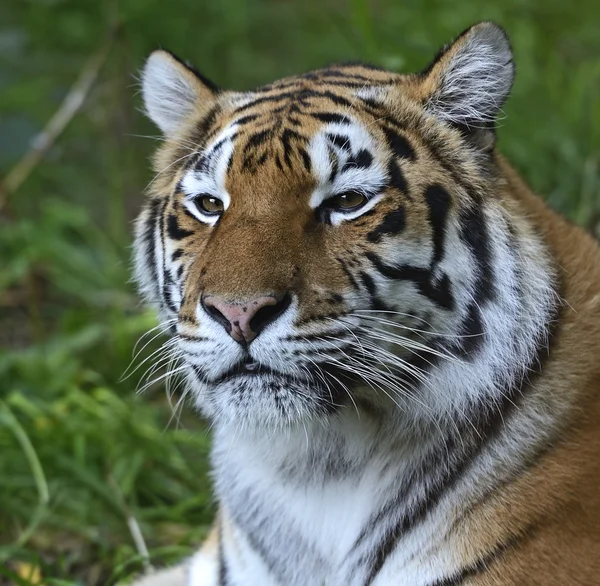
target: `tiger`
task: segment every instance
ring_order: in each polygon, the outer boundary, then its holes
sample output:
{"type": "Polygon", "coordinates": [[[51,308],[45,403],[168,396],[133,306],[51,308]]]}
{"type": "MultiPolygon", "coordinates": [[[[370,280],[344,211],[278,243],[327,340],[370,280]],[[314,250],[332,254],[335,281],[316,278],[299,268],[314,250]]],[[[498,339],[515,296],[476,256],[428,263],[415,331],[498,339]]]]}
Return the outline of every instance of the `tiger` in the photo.
{"type": "Polygon", "coordinates": [[[600,585],[600,250],[595,238],[548,207],[496,149],[496,128],[514,80],[513,54],[506,32],[494,22],[480,22],[458,35],[420,73],[402,74],[361,63],[336,64],[246,91],[224,90],[166,50],[151,52],[140,75],[145,111],[164,136],[154,158],[155,178],[135,227],[135,272],[143,297],[156,308],[180,355],[190,404],[210,423],[212,480],[218,510],[213,528],[199,551],[178,565],[138,579],[138,586],[319,586],[600,585]]]}

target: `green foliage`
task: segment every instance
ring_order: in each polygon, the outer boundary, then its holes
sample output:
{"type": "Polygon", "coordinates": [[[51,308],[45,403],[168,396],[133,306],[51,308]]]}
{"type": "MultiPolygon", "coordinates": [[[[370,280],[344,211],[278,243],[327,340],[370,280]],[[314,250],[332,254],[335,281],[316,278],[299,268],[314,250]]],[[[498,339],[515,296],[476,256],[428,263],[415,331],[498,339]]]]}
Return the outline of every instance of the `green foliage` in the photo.
{"type": "Polygon", "coordinates": [[[0,583],[35,584],[40,574],[44,584],[113,584],[141,570],[143,564],[130,527],[138,522],[155,565],[166,564],[188,553],[203,538],[213,513],[207,469],[208,440],[202,423],[185,411],[181,427],[175,424],[160,381],[138,397],[135,387],[163,340],[152,340],[133,364],[141,368],[123,380],[136,340],[155,325],[154,317],[142,309],[130,285],[130,223],[141,203],[144,187],[152,178],[146,162],[154,142],[139,136],[158,133],[140,115],[135,76],[149,50],[163,46],[190,60],[220,85],[242,89],[338,60],[362,59],[398,70],[421,70],[440,46],[475,21],[493,18],[508,29],[516,56],[517,80],[499,131],[500,148],[540,193],[575,221],[597,230],[600,219],[600,42],[596,29],[600,8],[595,0],[566,3],[556,0],[499,0],[484,3],[473,0],[372,0],[219,0],[4,0],[0,13],[0,174],[5,178],[58,108],[86,62],[112,30],[116,30],[107,59],[85,103],[43,159],[16,191],[0,193],[0,583]]]}

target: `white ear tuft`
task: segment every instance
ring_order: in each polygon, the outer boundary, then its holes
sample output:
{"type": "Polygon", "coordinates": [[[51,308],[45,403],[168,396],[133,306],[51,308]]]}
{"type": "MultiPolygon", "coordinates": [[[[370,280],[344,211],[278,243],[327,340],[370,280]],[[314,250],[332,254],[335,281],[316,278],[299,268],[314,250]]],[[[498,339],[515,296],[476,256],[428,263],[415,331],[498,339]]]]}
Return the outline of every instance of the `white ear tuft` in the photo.
{"type": "Polygon", "coordinates": [[[489,22],[483,22],[472,27],[459,36],[442,54],[430,68],[430,75],[434,80],[435,88],[428,102],[427,108],[440,119],[453,123],[475,128],[487,125],[493,122],[508,96],[514,79],[514,68],[511,49],[506,33],[496,24],[489,22]]]}
{"type": "Polygon", "coordinates": [[[200,106],[206,106],[206,102],[212,102],[216,91],[216,87],[166,51],[159,50],[153,52],[147,60],[142,72],[142,94],[147,115],[159,128],[167,136],[172,135],[191,114],[200,106]]]}

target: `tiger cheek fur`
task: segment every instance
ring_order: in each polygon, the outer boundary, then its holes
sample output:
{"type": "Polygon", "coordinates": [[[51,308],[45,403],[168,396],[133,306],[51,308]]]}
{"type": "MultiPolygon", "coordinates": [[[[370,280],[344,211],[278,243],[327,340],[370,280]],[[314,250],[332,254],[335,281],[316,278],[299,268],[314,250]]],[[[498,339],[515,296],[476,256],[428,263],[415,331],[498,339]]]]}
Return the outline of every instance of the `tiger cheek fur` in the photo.
{"type": "Polygon", "coordinates": [[[420,74],[403,75],[364,65],[338,65],[278,81],[249,92],[223,91],[164,50],[151,54],[142,75],[145,109],[166,137],[155,158],[156,178],[136,227],[136,275],[145,298],[159,308],[165,327],[173,334],[192,402],[211,422],[213,433],[212,463],[220,517],[203,549],[179,570],[150,578],[143,584],[203,586],[404,586],[562,584],[597,584],[600,541],[598,395],[600,339],[600,250],[591,238],[547,209],[495,150],[494,122],[511,88],[514,73],[511,50],[503,30],[490,22],[466,30],[420,74]]]}

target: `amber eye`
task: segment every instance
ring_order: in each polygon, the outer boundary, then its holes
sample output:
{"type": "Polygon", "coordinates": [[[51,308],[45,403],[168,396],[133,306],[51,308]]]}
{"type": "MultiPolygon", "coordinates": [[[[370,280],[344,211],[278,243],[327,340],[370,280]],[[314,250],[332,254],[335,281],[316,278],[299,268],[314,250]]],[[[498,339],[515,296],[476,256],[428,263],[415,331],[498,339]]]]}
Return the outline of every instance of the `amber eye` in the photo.
{"type": "Polygon", "coordinates": [[[330,198],[326,202],[327,206],[331,209],[343,211],[349,211],[360,208],[368,202],[368,198],[363,194],[357,191],[349,191],[330,198]]]}
{"type": "Polygon", "coordinates": [[[224,210],[224,206],[222,201],[216,197],[208,194],[204,194],[194,198],[194,203],[200,212],[209,215],[220,215],[224,210]]]}

